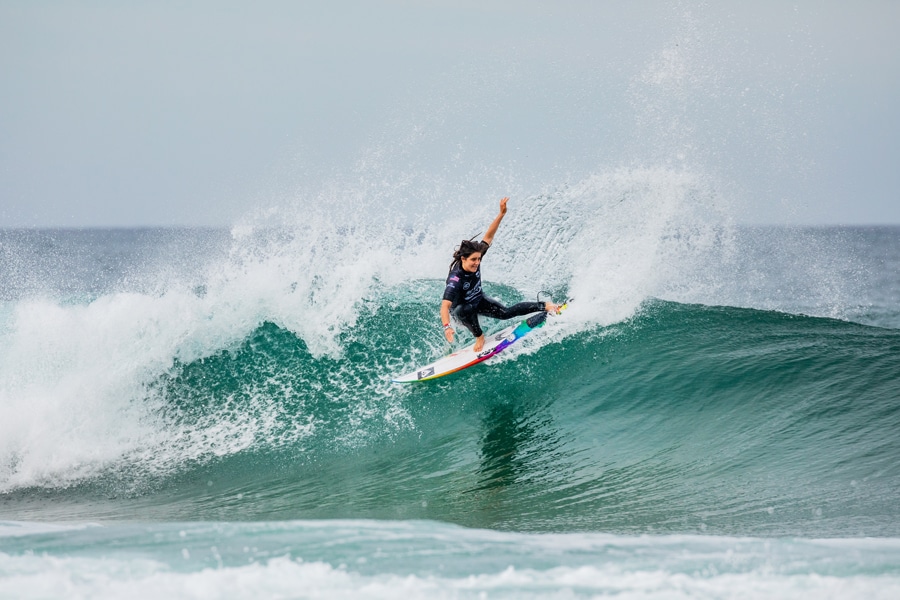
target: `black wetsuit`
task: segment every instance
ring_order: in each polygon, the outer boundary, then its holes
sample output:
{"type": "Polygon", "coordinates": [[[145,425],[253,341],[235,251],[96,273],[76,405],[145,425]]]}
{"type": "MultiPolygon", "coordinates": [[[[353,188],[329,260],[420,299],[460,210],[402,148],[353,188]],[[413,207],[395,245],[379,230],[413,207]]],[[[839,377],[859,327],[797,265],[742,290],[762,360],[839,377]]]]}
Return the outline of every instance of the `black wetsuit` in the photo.
{"type": "MultiPolygon", "coordinates": [[[[476,337],[480,337],[483,333],[478,320],[478,315],[484,315],[494,318],[504,320],[544,310],[545,306],[544,302],[522,302],[507,308],[501,303],[484,295],[482,289],[480,267],[473,273],[464,270],[461,265],[449,272],[443,298],[452,302],[450,313],[476,337]]],[[[487,252],[486,248],[482,256],[487,252]]]]}

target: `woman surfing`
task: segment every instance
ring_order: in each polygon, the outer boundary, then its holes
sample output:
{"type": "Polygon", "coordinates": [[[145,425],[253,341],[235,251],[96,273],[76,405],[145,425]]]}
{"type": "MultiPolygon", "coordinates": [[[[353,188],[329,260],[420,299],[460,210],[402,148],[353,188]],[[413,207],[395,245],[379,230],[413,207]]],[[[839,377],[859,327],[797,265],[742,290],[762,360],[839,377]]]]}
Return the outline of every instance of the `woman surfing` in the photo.
{"type": "Polygon", "coordinates": [[[543,311],[559,313],[559,306],[551,302],[522,302],[509,307],[483,294],[482,290],[480,266],[483,257],[489,248],[500,224],[507,211],[508,196],[500,199],[500,212],[491,223],[481,241],[463,240],[453,256],[440,309],[440,314],[446,339],[452,344],[456,331],[451,327],[450,320],[451,315],[475,336],[474,352],[480,352],[485,343],[485,338],[477,316],[482,315],[503,320],[536,312],[543,311]]]}

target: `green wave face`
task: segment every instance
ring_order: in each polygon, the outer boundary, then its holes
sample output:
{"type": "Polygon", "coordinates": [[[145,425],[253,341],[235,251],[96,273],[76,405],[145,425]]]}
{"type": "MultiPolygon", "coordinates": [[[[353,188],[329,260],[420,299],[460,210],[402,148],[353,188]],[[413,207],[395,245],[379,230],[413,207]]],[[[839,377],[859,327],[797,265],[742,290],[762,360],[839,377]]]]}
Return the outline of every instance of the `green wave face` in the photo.
{"type": "Polygon", "coordinates": [[[266,322],[237,347],[197,361],[180,363],[146,390],[160,407],[153,418],[174,435],[169,444],[140,457],[126,457],[99,477],[63,490],[20,489],[4,495],[11,514],[66,518],[119,518],[253,520],[312,518],[429,519],[476,527],[532,531],[705,532],[735,535],[899,535],[896,493],[900,486],[900,332],[839,321],[753,310],[651,301],[632,320],[609,327],[595,327],[558,338],[541,338],[521,351],[441,380],[414,386],[392,386],[390,376],[440,355],[439,332],[422,342],[421,331],[433,325],[433,305],[415,301],[384,303],[364,311],[355,328],[342,335],[340,357],[316,356],[290,331],[266,322]]]}

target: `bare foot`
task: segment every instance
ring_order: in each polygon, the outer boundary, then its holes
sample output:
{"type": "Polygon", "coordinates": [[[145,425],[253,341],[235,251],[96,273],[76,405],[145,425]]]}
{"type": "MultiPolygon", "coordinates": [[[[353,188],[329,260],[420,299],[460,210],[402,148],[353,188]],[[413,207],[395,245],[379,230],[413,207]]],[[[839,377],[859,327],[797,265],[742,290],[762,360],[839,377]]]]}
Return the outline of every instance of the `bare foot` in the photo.
{"type": "Polygon", "coordinates": [[[556,314],[560,314],[560,306],[554,303],[550,302],[545,302],[545,311],[549,313],[556,314]]]}
{"type": "Polygon", "coordinates": [[[476,339],[473,349],[474,352],[480,352],[482,348],[483,348],[485,343],[485,339],[484,335],[482,335],[477,338],[476,339]]]}

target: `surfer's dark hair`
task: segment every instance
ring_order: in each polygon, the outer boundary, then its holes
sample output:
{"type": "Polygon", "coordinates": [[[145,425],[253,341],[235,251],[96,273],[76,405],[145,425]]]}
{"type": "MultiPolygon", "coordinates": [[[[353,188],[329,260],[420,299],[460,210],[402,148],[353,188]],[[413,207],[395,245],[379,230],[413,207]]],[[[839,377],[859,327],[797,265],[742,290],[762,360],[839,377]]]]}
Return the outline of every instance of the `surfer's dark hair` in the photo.
{"type": "Polygon", "coordinates": [[[490,245],[483,241],[474,241],[474,237],[467,240],[463,240],[460,245],[455,251],[453,255],[453,259],[449,270],[452,271],[461,266],[462,259],[467,257],[476,252],[485,253],[489,246],[490,245]]]}

